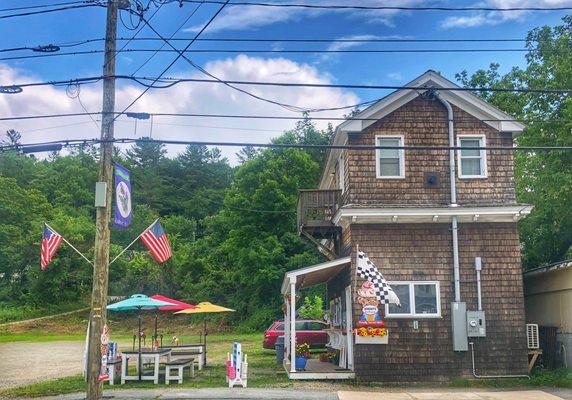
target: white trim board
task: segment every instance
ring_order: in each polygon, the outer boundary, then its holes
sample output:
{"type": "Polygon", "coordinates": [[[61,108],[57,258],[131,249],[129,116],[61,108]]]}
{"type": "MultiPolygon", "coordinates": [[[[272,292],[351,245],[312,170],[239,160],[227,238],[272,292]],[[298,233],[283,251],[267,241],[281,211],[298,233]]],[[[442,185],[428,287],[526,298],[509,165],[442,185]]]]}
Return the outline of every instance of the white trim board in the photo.
{"type": "Polygon", "coordinates": [[[493,222],[515,222],[529,214],[532,210],[533,206],[529,205],[513,205],[509,206],[481,207],[467,207],[463,206],[459,207],[426,207],[428,208],[396,207],[359,208],[343,207],[338,210],[333,219],[334,224],[341,226],[346,226],[353,223],[444,223],[451,222],[454,216],[458,218],[458,222],[464,223],[493,222]]]}
{"type": "Polygon", "coordinates": [[[290,283],[296,282],[298,277],[303,275],[321,270],[330,268],[345,264],[351,263],[351,257],[347,257],[341,258],[323,263],[317,264],[299,269],[287,272],[284,277],[284,279],[281,288],[281,293],[284,294],[289,290],[290,283]]]}

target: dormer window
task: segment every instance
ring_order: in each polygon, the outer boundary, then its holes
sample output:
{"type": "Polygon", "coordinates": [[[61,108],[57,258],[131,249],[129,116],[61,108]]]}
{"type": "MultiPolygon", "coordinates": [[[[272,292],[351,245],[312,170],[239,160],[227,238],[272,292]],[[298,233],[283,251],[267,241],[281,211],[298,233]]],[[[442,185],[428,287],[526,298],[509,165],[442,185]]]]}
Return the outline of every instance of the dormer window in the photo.
{"type": "Polygon", "coordinates": [[[394,135],[390,136],[385,135],[381,136],[376,136],[376,146],[389,147],[388,149],[376,149],[376,168],[377,178],[382,179],[399,179],[404,178],[404,150],[397,148],[404,146],[404,139],[403,135],[394,135]],[[396,149],[391,149],[391,147],[396,147],[396,149]]]}
{"type": "Polygon", "coordinates": [[[458,147],[462,148],[458,153],[458,170],[459,178],[486,178],[487,174],[486,151],[482,149],[477,149],[480,147],[486,147],[486,140],[485,135],[461,135],[457,137],[458,147]]]}

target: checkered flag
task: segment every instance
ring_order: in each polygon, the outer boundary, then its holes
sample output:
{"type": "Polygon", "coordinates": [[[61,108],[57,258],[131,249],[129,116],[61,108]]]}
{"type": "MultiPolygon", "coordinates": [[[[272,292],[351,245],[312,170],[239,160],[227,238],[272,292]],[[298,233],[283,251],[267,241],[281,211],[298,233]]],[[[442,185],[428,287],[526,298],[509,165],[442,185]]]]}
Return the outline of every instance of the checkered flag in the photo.
{"type": "Polygon", "coordinates": [[[374,263],[362,251],[358,251],[357,262],[357,270],[356,272],[358,276],[372,283],[375,290],[378,301],[382,304],[395,304],[399,307],[401,306],[399,298],[378,270],[374,263]]]}

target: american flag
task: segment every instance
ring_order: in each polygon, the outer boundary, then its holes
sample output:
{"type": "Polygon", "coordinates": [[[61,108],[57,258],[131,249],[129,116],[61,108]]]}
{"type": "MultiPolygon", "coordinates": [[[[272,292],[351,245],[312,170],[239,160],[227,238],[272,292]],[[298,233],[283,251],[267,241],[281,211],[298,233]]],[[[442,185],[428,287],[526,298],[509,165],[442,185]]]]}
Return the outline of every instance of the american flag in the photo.
{"type": "Polygon", "coordinates": [[[56,232],[49,228],[47,224],[44,224],[44,230],[43,237],[41,245],[41,269],[45,270],[48,265],[51,261],[55,253],[58,249],[62,241],[62,236],[56,232]]]}
{"type": "Polygon", "coordinates": [[[153,256],[155,260],[159,263],[163,263],[172,256],[172,252],[165,233],[161,225],[157,219],[141,236],[141,240],[149,250],[153,256]]]}
{"type": "Polygon", "coordinates": [[[363,251],[358,251],[356,274],[367,281],[372,282],[378,301],[382,304],[395,304],[400,308],[400,300],[388,283],[378,270],[374,263],[367,257],[363,251]]]}

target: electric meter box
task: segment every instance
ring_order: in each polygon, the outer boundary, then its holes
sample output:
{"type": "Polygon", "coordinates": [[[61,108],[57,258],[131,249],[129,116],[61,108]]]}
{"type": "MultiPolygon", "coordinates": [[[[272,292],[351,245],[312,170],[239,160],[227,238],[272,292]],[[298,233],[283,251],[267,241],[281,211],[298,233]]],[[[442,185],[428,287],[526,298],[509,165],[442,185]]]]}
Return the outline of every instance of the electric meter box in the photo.
{"type": "Polygon", "coordinates": [[[467,311],[467,333],[468,337],[486,337],[486,328],[485,311],[467,311]]]}

